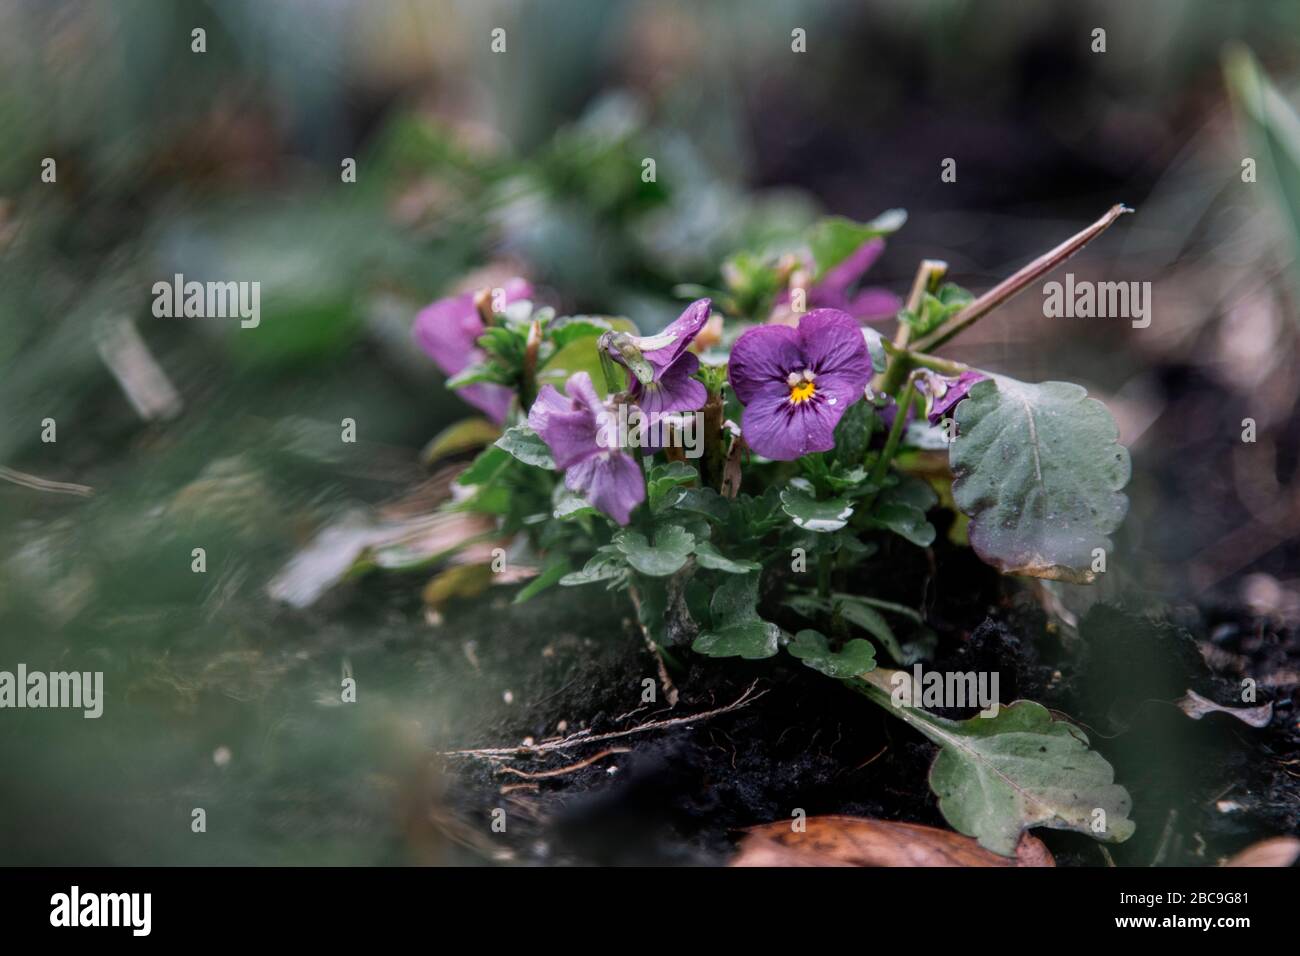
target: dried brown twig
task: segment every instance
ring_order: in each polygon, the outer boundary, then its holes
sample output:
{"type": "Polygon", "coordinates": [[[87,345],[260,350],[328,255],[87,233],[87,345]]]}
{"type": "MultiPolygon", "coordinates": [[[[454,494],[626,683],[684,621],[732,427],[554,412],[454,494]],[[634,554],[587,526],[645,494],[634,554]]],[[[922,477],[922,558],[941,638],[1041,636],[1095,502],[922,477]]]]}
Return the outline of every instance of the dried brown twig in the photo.
{"type": "Polygon", "coordinates": [[[559,740],[545,742],[538,744],[509,747],[470,749],[442,752],[441,756],[462,756],[495,759],[542,754],[570,749],[574,747],[619,739],[637,734],[662,730],[694,723],[732,712],[746,706],[766,694],[767,690],[755,691],[759,682],[755,681],[735,701],[728,705],[692,715],[648,722],[623,730],[593,735],[587,730],[577,732],[559,740]]]}

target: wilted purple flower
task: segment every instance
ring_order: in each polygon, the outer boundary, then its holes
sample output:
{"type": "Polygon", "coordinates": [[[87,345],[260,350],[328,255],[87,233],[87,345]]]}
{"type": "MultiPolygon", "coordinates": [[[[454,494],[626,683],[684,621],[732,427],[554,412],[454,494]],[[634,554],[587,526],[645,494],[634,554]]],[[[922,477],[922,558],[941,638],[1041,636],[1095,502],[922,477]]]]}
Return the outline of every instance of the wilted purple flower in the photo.
{"type": "MultiPolygon", "coordinates": [[[[835,309],[844,312],[861,321],[875,321],[894,317],[902,303],[893,292],[877,287],[860,288],[855,294],[849,291],[879,258],[885,247],[884,239],[874,238],[862,244],[844,260],[827,271],[821,280],[810,285],[806,291],[806,307],[810,310],[821,308],[835,309]]],[[[788,308],[791,300],[791,291],[785,290],[778,295],[775,306],[788,308]]]]}
{"type": "Polygon", "coordinates": [[[834,446],[834,428],[848,407],[861,398],[873,371],[862,331],[853,318],[839,310],[821,309],[804,314],[797,328],[772,323],[746,331],[732,348],[728,375],[736,395],[745,406],[742,422],[742,435],[753,450],[766,458],[789,461],[809,453],[829,450],[834,446]]]}
{"type": "MultiPolygon", "coordinates": [[[[437,300],[419,312],[413,326],[413,333],[418,343],[448,377],[454,376],[483,358],[484,352],[475,344],[486,328],[475,304],[476,293],[472,292],[437,300]]],[[[486,382],[466,386],[458,390],[463,398],[499,423],[505,421],[513,395],[512,389],[486,382]]],[[[505,304],[532,297],[532,286],[525,279],[515,278],[506,282],[502,288],[505,304]]]]}
{"type": "Polygon", "coordinates": [[[931,397],[928,419],[931,425],[938,425],[960,401],[966,398],[971,387],[977,382],[989,378],[985,374],[975,371],[965,371],[955,378],[933,375],[929,377],[928,391],[931,397]]]}
{"type": "MultiPolygon", "coordinates": [[[[644,384],[633,374],[628,396],[647,413],[653,416],[661,413],[696,410],[704,406],[708,396],[704,386],[692,377],[699,367],[699,358],[686,350],[710,318],[711,300],[704,298],[691,303],[678,318],[660,333],[652,336],[632,338],[631,342],[640,352],[653,371],[653,381],[644,384]]],[[[610,356],[628,368],[628,362],[617,349],[611,349],[610,356]]]]}
{"type": "Polygon", "coordinates": [[[582,495],[590,504],[622,525],[627,525],[632,510],[646,498],[644,478],[638,461],[621,450],[617,441],[615,416],[597,394],[588,372],[577,372],[568,379],[565,386],[567,397],[550,385],[543,385],[529,413],[529,425],[549,446],[558,468],[565,472],[565,484],[568,489],[582,495]]]}

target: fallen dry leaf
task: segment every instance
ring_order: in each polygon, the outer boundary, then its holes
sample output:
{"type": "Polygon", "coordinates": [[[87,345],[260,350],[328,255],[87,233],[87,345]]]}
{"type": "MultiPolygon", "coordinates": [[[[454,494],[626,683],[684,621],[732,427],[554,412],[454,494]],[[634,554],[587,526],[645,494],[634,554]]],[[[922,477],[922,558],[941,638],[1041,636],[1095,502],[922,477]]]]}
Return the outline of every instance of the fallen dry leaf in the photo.
{"type": "Polygon", "coordinates": [[[1275,837],[1258,842],[1237,853],[1222,864],[1226,867],[1290,867],[1300,856],[1300,839],[1293,837],[1275,837]]]}
{"type": "Polygon", "coordinates": [[[1273,711],[1271,702],[1252,707],[1231,707],[1220,705],[1204,697],[1189,689],[1184,697],[1176,703],[1185,714],[1193,719],[1199,720],[1207,714],[1216,712],[1230,714],[1249,726],[1260,728],[1267,726],[1271,722],[1273,711]]]}
{"type": "Polygon", "coordinates": [[[730,865],[739,867],[852,866],[894,867],[932,866],[955,867],[1054,867],[1055,861],[1043,843],[1028,833],[1022,835],[1015,858],[1003,857],[981,847],[975,839],[950,831],[914,824],[836,815],[807,817],[804,832],[792,831],[792,821],[780,821],[748,829],[730,865]]]}

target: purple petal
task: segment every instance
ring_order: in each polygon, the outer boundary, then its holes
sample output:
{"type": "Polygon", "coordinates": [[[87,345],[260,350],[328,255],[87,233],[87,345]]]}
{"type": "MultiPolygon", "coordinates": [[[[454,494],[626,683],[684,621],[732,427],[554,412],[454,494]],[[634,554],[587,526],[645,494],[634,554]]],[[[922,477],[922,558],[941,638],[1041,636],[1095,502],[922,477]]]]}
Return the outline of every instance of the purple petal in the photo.
{"type": "Polygon", "coordinates": [[[808,401],[798,404],[789,402],[787,388],[769,387],[744,408],[741,425],[742,434],[751,449],[760,455],[773,460],[792,460],[812,452],[827,451],[834,447],[834,429],[847,405],[832,405],[819,401],[808,401]]]}
{"type": "Polygon", "coordinates": [[[463,387],[456,390],[463,400],[482,411],[498,424],[504,423],[509,413],[514,396],[513,390],[507,387],[488,383],[480,383],[463,387]]]}
{"type": "Polygon", "coordinates": [[[659,375],[656,381],[645,387],[633,377],[630,398],[648,414],[682,411],[693,411],[702,408],[709,396],[703,384],[691,377],[699,367],[699,358],[691,353],[685,353],[659,375]]]}
{"type": "Polygon", "coordinates": [[[629,523],[632,510],[645,499],[644,477],[637,461],[629,455],[618,452],[603,452],[586,459],[566,472],[565,483],[570,490],[581,494],[589,503],[621,525],[629,523]]]}
{"type": "Polygon", "coordinates": [[[938,425],[959,402],[966,398],[971,387],[977,382],[988,378],[983,373],[972,371],[965,371],[955,378],[935,377],[946,384],[946,389],[943,394],[933,397],[928,417],[932,425],[938,425]]]}
{"type": "Polygon", "coordinates": [[[654,338],[667,335],[675,336],[673,340],[668,346],[643,353],[644,358],[660,371],[674,364],[698,334],[708,320],[711,309],[711,299],[705,298],[696,301],[689,305],[678,318],[654,338]]]}
{"type": "Polygon", "coordinates": [[[826,272],[821,281],[814,287],[818,293],[825,293],[829,295],[844,295],[850,286],[857,282],[877,260],[883,252],[885,247],[884,239],[874,238],[863,243],[844,260],[826,272]]]}
{"type": "Polygon", "coordinates": [[[751,329],[742,334],[732,347],[729,363],[729,380],[739,400],[746,405],[766,386],[774,382],[781,383],[783,396],[789,394],[784,384],[788,373],[804,368],[799,331],[785,325],[763,325],[751,329]]]}
{"type": "Polygon", "coordinates": [[[481,353],[475,343],[484,330],[482,321],[474,307],[474,294],[469,293],[436,301],[419,312],[414,322],[413,333],[417,342],[445,374],[452,377],[474,362],[481,353]]]}
{"type": "Polygon", "coordinates": [[[550,384],[542,387],[528,417],[529,426],[548,444],[558,468],[567,469],[600,451],[598,440],[599,423],[596,417],[584,403],[562,395],[550,384]]]}
{"type": "MultiPolygon", "coordinates": [[[[483,357],[483,351],[476,346],[477,339],[483,334],[484,326],[474,304],[475,293],[467,293],[438,300],[418,312],[412,331],[417,342],[447,376],[454,376],[483,357]]],[[[459,390],[463,399],[486,413],[499,423],[505,420],[514,392],[503,386],[481,383],[459,390]]],[[[506,304],[532,296],[532,285],[520,278],[513,278],[504,283],[502,290],[506,304]]]]}
{"type": "Polygon", "coordinates": [[[818,309],[802,317],[798,328],[804,360],[816,375],[817,399],[826,399],[833,409],[838,407],[837,419],[847,406],[861,398],[873,372],[870,359],[861,328],[849,315],[834,310],[818,309]]]}
{"type": "Polygon", "coordinates": [[[900,298],[892,292],[882,288],[873,287],[860,290],[847,304],[846,311],[859,321],[877,321],[895,317],[902,305],[900,298]]]}
{"type": "MultiPolygon", "coordinates": [[[[878,413],[886,434],[891,430],[898,412],[898,405],[896,400],[891,396],[886,398],[885,404],[879,408],[878,413]]],[[[915,418],[914,406],[909,405],[904,422],[904,428],[915,418]]],[[[883,445],[884,439],[879,442],[883,445]]]]}

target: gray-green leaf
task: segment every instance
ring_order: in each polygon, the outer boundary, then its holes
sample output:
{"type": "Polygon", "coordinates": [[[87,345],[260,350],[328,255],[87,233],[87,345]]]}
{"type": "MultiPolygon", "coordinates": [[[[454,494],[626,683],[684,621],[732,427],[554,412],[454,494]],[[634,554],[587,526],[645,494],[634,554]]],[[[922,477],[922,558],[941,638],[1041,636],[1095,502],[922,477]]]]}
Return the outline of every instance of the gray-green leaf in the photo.
{"type": "Polygon", "coordinates": [[[829,647],[826,637],[816,630],[800,630],[786,649],[794,656],[813,669],[833,678],[845,679],[857,676],[875,668],[875,652],[870,642],[860,638],[848,640],[839,651],[832,651],[829,647]]]}
{"type": "Polygon", "coordinates": [[[614,536],[613,543],[626,557],[629,564],[640,573],[653,577],[666,577],[681,569],[695,546],[695,537],[678,525],[666,525],[656,530],[653,546],[640,532],[622,531],[614,536]]]}
{"type": "Polygon", "coordinates": [[[695,548],[695,554],[698,564],[703,568],[734,574],[746,574],[761,569],[761,564],[748,560],[734,560],[721,555],[710,542],[698,542],[695,548]]]}
{"type": "Polygon", "coordinates": [[[794,478],[780,493],[783,510],[790,516],[796,526],[805,530],[823,533],[836,531],[844,527],[853,513],[853,506],[845,499],[836,497],[820,501],[816,499],[812,485],[804,479],[794,478]]]}
{"type": "Polygon", "coordinates": [[[1118,443],[1118,428],[1106,408],[1077,385],[1060,382],[1028,384],[1000,376],[976,383],[957,409],[958,437],[950,452],[954,501],[970,518],[969,538],[980,558],[1004,572],[1088,584],[1096,577],[1092,569],[1096,549],[1110,551],[1109,534],[1118,528],[1127,511],[1128,501],[1121,491],[1131,475],[1128,451],[1118,443]]]}
{"type": "Polygon", "coordinates": [[[520,424],[510,428],[496,441],[495,445],[527,464],[555,471],[556,466],[550,450],[542,438],[526,425],[520,424]]]}
{"type": "Polygon", "coordinates": [[[957,721],[936,717],[917,707],[895,705],[891,700],[897,689],[913,679],[906,672],[876,670],[853,684],[941,747],[928,778],[946,820],[959,832],[977,838],[981,845],[1005,856],[1012,856],[1023,830],[1038,826],[1082,832],[1105,842],[1123,842],[1136,829],[1128,817],[1132,799],[1124,787],[1114,783],[1113,768],[1101,755],[1089,749],[1087,735],[1070,723],[1053,720],[1049,711],[1037,702],[1022,700],[998,709],[996,716],[957,721]]]}
{"type": "Polygon", "coordinates": [[[762,620],[757,613],[758,591],[760,572],[729,576],[715,593],[710,605],[711,627],[696,638],[691,646],[696,652],[715,657],[738,656],[749,660],[774,656],[779,649],[780,630],[776,625],[762,620]]]}

